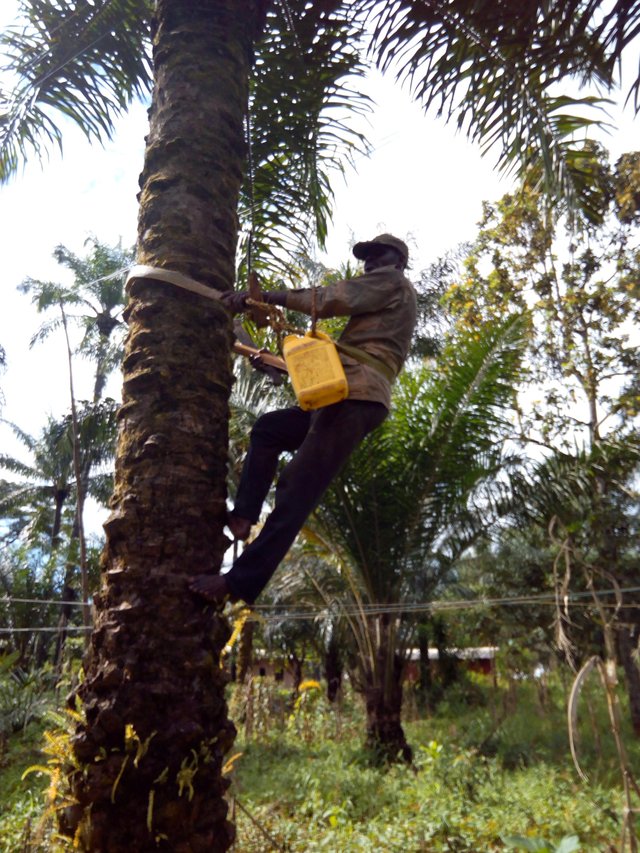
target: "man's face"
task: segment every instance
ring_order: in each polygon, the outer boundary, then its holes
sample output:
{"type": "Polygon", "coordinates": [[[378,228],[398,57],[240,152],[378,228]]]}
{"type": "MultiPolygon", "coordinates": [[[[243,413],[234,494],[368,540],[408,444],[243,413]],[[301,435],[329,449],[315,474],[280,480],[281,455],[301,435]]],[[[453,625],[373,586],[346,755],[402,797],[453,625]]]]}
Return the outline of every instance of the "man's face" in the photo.
{"type": "Polygon", "coordinates": [[[401,266],[402,262],[400,254],[392,247],[381,244],[373,244],[370,248],[367,255],[364,260],[364,271],[367,273],[379,268],[390,265],[396,266],[397,265],[401,266]]]}

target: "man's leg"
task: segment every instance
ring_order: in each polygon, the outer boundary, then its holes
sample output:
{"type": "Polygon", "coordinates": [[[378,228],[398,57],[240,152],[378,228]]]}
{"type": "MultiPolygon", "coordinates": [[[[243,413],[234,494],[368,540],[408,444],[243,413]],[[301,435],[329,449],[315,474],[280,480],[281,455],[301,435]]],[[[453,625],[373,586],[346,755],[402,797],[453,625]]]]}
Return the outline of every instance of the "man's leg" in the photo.
{"type": "Polygon", "coordinates": [[[358,444],[386,418],[387,410],[383,405],[375,402],[348,400],[314,411],[308,432],[294,457],[284,468],[277,484],[274,508],[257,538],[247,546],[224,578],[232,596],[252,604],[273,574],[309,515],[317,505],[326,489],[358,444]]]}
{"type": "MultiPolygon", "coordinates": [[[[262,506],[275,475],[280,454],[284,451],[294,451],[301,445],[311,423],[311,412],[305,412],[298,407],[270,412],[260,417],[252,428],[249,449],[243,468],[233,511],[228,514],[227,524],[236,538],[243,539],[248,536],[252,524],[258,520],[262,506]]],[[[208,575],[194,577],[189,585],[192,591],[216,603],[221,603],[228,597],[236,598],[226,584],[226,575],[208,575]]]]}
{"type": "Polygon", "coordinates": [[[254,524],[258,520],[263,504],[276,473],[279,457],[283,451],[292,452],[300,446],[308,430],[311,418],[311,414],[296,407],[270,412],[260,417],[252,428],[249,448],[244,463],[234,504],[233,515],[254,524]]]}

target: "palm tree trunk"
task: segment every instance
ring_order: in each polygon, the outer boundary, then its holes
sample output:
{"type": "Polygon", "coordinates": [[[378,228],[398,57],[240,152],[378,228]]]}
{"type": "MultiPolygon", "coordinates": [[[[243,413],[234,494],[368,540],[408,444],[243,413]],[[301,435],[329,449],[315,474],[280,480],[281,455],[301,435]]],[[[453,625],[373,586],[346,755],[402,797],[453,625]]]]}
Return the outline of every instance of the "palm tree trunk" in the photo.
{"type": "Polygon", "coordinates": [[[367,729],[366,745],[372,752],[376,760],[382,763],[396,761],[400,757],[407,762],[412,762],[412,751],[406,739],[401,720],[403,693],[402,681],[404,662],[396,652],[388,617],[384,616],[378,618],[377,633],[377,648],[373,668],[364,674],[364,696],[366,709],[367,729]]]}
{"type": "MultiPolygon", "coordinates": [[[[226,677],[217,660],[229,633],[227,623],[188,591],[188,578],[198,572],[218,572],[227,543],[222,531],[224,521],[231,330],[226,312],[216,303],[152,280],[137,280],[130,289],[122,407],[120,411],[115,490],[102,565],[102,589],[96,600],[95,628],[84,681],[77,692],[85,718],[72,740],[78,770],[70,769],[71,789],[79,804],[62,814],[62,828],[68,836],[78,832],[81,849],[95,851],[226,851],[233,842],[233,828],[226,819],[225,782],[221,773],[223,758],[236,736],[223,699],[226,677]]],[[[258,1],[238,4],[236,0],[158,0],[154,34],[155,85],[140,199],[138,262],[177,270],[222,290],[232,287],[237,236],[237,203],[244,162],[243,120],[247,105],[251,50],[261,18],[258,1]]]]}
{"type": "Polygon", "coordinates": [[[430,708],[430,701],[432,697],[433,683],[429,653],[429,638],[430,632],[428,623],[421,622],[418,626],[417,631],[417,638],[419,653],[419,689],[421,701],[426,708],[430,708]]]}
{"type": "Polygon", "coordinates": [[[325,662],[325,676],[327,684],[327,697],[330,702],[335,702],[338,697],[342,685],[343,665],[340,652],[340,646],[335,635],[336,634],[332,634],[325,652],[324,660],[325,662]]]}
{"type": "Polygon", "coordinates": [[[631,631],[627,625],[621,625],[616,629],[619,658],[624,669],[629,703],[629,709],[633,730],[636,736],[640,738],[640,670],[633,656],[634,643],[632,642],[631,631]]]}

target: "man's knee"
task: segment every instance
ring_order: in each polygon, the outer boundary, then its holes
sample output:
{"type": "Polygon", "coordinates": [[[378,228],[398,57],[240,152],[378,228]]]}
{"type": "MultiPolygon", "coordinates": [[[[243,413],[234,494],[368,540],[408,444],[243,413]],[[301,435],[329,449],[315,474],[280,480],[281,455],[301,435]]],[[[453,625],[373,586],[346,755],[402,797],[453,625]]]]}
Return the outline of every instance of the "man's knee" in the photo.
{"type": "Polygon", "coordinates": [[[251,430],[251,442],[261,444],[272,444],[277,437],[278,431],[276,428],[275,417],[280,413],[276,412],[269,412],[260,416],[255,422],[251,430]]]}
{"type": "Polygon", "coordinates": [[[294,409],[287,409],[268,412],[258,418],[251,429],[251,444],[267,447],[274,447],[284,450],[297,448],[302,440],[308,427],[308,420],[307,413],[303,413],[294,409]]]}

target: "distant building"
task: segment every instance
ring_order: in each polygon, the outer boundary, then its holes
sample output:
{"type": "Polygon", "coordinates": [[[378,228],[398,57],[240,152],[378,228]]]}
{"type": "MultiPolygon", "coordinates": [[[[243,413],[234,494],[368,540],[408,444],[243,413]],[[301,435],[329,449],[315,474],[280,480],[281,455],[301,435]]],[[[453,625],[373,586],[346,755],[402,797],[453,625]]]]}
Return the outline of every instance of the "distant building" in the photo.
{"type": "MultiPolygon", "coordinates": [[[[445,650],[447,655],[461,662],[465,670],[482,673],[488,675],[493,673],[495,668],[495,658],[499,647],[491,646],[483,647],[454,648],[445,650]]],[[[420,650],[415,648],[410,650],[405,670],[405,680],[416,683],[419,679],[420,650]]],[[[439,658],[439,649],[429,648],[428,653],[430,665],[437,669],[439,658]]]]}

